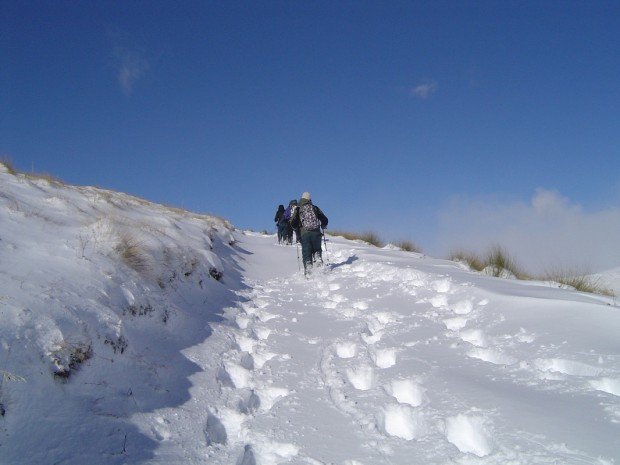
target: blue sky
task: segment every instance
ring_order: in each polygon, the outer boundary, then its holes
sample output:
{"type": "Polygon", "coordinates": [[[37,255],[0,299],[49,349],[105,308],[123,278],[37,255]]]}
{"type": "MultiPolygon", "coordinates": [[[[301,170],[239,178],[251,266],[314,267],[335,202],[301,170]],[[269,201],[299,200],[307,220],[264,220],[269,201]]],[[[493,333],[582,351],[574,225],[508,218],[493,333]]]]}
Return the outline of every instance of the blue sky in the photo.
{"type": "Polygon", "coordinates": [[[224,216],[240,228],[271,229],[276,207],[308,190],[336,229],[377,231],[386,239],[410,238],[434,255],[444,254],[464,229],[479,235],[470,209],[493,216],[521,204],[533,210],[538,188],[555,194],[558,208],[577,208],[585,220],[607,211],[616,219],[620,197],[620,2],[530,1],[327,2],[317,1],[222,2],[190,1],[109,2],[25,1],[4,3],[0,17],[0,152],[22,171],[49,172],[67,182],[119,190],[159,202],[224,216]]]}

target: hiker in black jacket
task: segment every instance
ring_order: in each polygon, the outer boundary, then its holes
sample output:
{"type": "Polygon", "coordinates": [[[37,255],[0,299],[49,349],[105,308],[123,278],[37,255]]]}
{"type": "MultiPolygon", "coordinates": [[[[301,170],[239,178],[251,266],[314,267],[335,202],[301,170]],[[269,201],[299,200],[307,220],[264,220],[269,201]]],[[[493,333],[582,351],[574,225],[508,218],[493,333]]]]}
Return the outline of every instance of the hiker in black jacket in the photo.
{"type": "Polygon", "coordinates": [[[322,263],[322,250],[321,243],[322,235],[321,228],[326,228],[328,224],[328,219],[318,207],[312,204],[309,192],[304,192],[291,219],[291,226],[294,228],[300,228],[301,236],[302,252],[304,268],[304,274],[308,274],[312,268],[313,264],[317,259],[322,263]]]}
{"type": "Polygon", "coordinates": [[[277,227],[278,243],[282,243],[285,239],[287,234],[287,229],[288,223],[285,218],[285,209],[283,205],[279,205],[279,206],[274,219],[277,227]]]}

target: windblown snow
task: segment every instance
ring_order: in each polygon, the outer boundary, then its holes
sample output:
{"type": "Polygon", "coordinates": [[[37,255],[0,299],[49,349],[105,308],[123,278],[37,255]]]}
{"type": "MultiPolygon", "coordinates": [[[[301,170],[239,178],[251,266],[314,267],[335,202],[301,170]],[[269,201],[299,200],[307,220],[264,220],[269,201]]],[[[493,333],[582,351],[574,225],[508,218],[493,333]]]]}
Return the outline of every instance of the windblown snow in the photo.
{"type": "Polygon", "coordinates": [[[547,283],[499,279],[468,271],[458,264],[389,248],[382,249],[329,236],[325,265],[306,280],[299,270],[296,246],[279,246],[274,236],[236,230],[224,220],[165,207],[118,193],[92,188],[66,186],[9,174],[0,166],[0,463],[4,465],[71,464],[373,465],[452,464],[611,464],[620,462],[620,314],[614,299],[558,288],[547,283]]]}

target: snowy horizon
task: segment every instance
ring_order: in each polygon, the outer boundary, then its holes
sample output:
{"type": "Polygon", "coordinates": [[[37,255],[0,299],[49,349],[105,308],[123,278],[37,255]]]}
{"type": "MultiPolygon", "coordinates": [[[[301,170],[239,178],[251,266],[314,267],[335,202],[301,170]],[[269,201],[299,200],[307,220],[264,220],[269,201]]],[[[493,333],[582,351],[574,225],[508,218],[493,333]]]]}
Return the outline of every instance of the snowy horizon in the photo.
{"type": "MultiPolygon", "coordinates": [[[[278,246],[275,236],[238,230],[225,220],[162,206],[113,191],[66,185],[9,173],[0,166],[0,380],[0,465],[92,464],[299,465],[525,464],[608,465],[620,462],[620,311],[615,298],[579,292],[556,283],[495,278],[473,272],[464,265],[390,247],[378,248],[332,236],[326,243],[325,266],[304,280],[294,246],[278,246]]],[[[620,274],[607,277],[620,284],[620,274]]]]}

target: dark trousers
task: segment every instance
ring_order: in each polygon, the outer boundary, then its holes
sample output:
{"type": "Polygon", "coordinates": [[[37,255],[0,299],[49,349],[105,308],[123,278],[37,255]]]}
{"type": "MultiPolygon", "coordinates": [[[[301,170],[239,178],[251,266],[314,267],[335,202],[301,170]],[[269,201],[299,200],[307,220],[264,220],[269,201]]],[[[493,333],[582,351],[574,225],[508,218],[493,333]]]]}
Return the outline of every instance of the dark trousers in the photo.
{"type": "Polygon", "coordinates": [[[278,222],[278,242],[280,243],[286,240],[287,238],[288,233],[287,229],[288,223],[284,222],[280,222],[279,224],[278,222]]]}
{"type": "Polygon", "coordinates": [[[319,230],[311,230],[305,232],[301,237],[302,253],[304,268],[305,272],[309,266],[311,268],[317,256],[322,263],[322,249],[321,245],[322,235],[319,230]]]}

